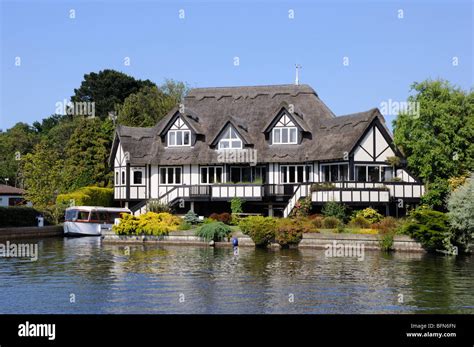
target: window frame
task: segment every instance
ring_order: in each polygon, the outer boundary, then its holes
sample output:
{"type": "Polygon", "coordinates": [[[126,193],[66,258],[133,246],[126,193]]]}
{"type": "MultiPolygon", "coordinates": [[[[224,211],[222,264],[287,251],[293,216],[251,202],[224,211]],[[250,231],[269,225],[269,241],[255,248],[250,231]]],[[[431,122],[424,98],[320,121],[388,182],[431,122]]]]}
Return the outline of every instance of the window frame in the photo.
{"type": "Polygon", "coordinates": [[[333,163],[321,164],[320,167],[321,182],[339,182],[348,181],[349,179],[349,165],[350,164],[342,162],[344,163],[333,163]],[[337,167],[338,176],[337,179],[332,179],[332,168],[333,166],[337,167]],[[344,177],[344,175],[341,175],[341,166],[345,166],[346,179],[340,179],[344,177]],[[326,176],[326,168],[328,168],[329,172],[329,180],[326,176]]]}
{"type": "Polygon", "coordinates": [[[260,178],[262,182],[261,184],[265,184],[266,182],[267,167],[263,165],[253,166],[236,166],[234,165],[229,167],[229,183],[238,184],[255,184],[256,178],[260,178]],[[243,182],[244,174],[244,170],[249,168],[250,172],[250,182],[243,182]],[[239,180],[237,181],[233,180],[232,174],[232,170],[239,170],[239,180]],[[260,173],[257,176],[257,170],[260,173]]]}
{"type": "Polygon", "coordinates": [[[183,185],[183,170],[181,166],[160,166],[159,171],[159,185],[162,186],[168,186],[183,185]],[[171,169],[172,173],[172,179],[170,182],[170,177],[169,173],[171,169]],[[177,181],[176,177],[179,177],[179,183],[175,182],[177,181]],[[176,174],[176,172],[179,168],[179,175],[176,174]],[[164,181],[165,183],[162,182],[164,176],[164,181]],[[163,169],[165,173],[163,176],[163,169]]]}
{"type": "Polygon", "coordinates": [[[382,172],[384,172],[383,168],[390,169],[391,169],[392,173],[392,180],[394,176],[395,178],[393,169],[390,165],[378,164],[359,164],[355,163],[354,166],[354,181],[357,182],[378,183],[389,182],[389,180],[385,180],[385,179],[386,178],[382,177],[382,172]],[[374,181],[370,181],[368,180],[369,174],[369,167],[376,167],[378,170],[378,180],[374,181]],[[358,176],[358,168],[360,167],[365,167],[365,180],[361,181],[358,176]]]}
{"type": "Polygon", "coordinates": [[[298,144],[298,129],[296,126],[284,127],[279,127],[275,126],[272,130],[272,144],[278,144],[276,145],[287,144],[298,144]],[[295,130],[295,141],[290,141],[291,137],[290,132],[292,131],[290,130],[295,130]],[[283,142],[283,131],[287,131],[287,136],[288,142],[283,142]],[[277,142],[275,134],[276,130],[279,130],[279,139],[277,142]]]}
{"type": "Polygon", "coordinates": [[[172,129],[174,130],[169,130],[167,134],[167,147],[190,147],[191,145],[191,130],[185,129],[172,129]],[[178,133],[181,133],[181,138],[182,144],[177,144],[178,140],[178,133]],[[184,141],[185,137],[185,134],[188,134],[188,141],[187,145],[184,141]],[[171,144],[171,134],[174,134],[174,144],[171,144]]]}
{"type": "Polygon", "coordinates": [[[144,176],[145,170],[142,168],[135,168],[137,169],[132,169],[133,174],[132,175],[132,181],[131,185],[136,186],[140,186],[145,185],[144,180],[144,176]],[[141,175],[140,179],[140,183],[136,183],[135,180],[136,179],[135,175],[136,173],[140,173],[141,175]]]}
{"type": "Polygon", "coordinates": [[[199,181],[201,185],[223,184],[224,172],[223,166],[200,166],[199,175],[200,176],[199,181]],[[214,182],[210,182],[209,169],[213,169],[214,172],[213,175],[214,182]],[[206,173],[207,182],[203,182],[203,169],[204,171],[205,169],[206,173]],[[220,182],[217,181],[218,174],[217,173],[218,169],[220,169],[220,182]]]}
{"type": "Polygon", "coordinates": [[[236,130],[231,126],[228,126],[225,130],[223,134],[224,135],[219,138],[217,149],[218,147],[218,150],[238,150],[243,149],[243,141],[236,130]],[[237,147],[233,147],[232,143],[234,142],[239,142],[241,146],[237,147]],[[222,143],[228,143],[229,147],[222,147],[222,143]],[[224,136],[228,131],[229,133],[229,137],[224,137],[224,136]],[[236,138],[231,137],[233,132],[235,134],[236,138]]]}
{"type": "Polygon", "coordinates": [[[311,174],[313,169],[312,165],[308,164],[285,164],[279,166],[279,174],[280,184],[299,184],[311,182],[311,174]],[[303,181],[301,182],[298,181],[298,167],[303,167],[303,171],[302,173],[303,177],[303,181]],[[294,173],[291,172],[290,167],[294,167],[294,173]],[[294,182],[289,179],[293,176],[294,182]],[[285,173],[283,172],[283,168],[286,168],[285,173]],[[286,176],[286,180],[282,179],[286,176]]]}

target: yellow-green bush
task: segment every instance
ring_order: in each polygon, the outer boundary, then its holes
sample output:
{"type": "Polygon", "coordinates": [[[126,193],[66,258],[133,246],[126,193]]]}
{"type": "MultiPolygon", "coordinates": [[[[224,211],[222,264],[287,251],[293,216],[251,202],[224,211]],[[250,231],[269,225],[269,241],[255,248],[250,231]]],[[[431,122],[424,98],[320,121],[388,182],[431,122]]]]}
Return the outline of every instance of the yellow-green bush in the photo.
{"type": "Polygon", "coordinates": [[[135,234],[137,229],[138,229],[138,218],[130,214],[122,214],[122,216],[119,224],[112,227],[115,233],[119,235],[133,235],[135,234]]]}
{"type": "Polygon", "coordinates": [[[362,217],[371,224],[376,223],[377,223],[383,219],[383,216],[374,209],[369,207],[362,210],[360,210],[354,213],[354,218],[358,217],[362,217]]]}
{"type": "Polygon", "coordinates": [[[113,229],[117,235],[150,235],[157,236],[166,235],[171,231],[177,230],[182,222],[180,218],[165,212],[161,213],[148,212],[148,213],[136,217],[131,215],[123,215],[123,216],[119,225],[114,225],[113,229]]]}
{"type": "Polygon", "coordinates": [[[84,187],[70,193],[57,195],[56,203],[58,205],[63,205],[65,204],[70,205],[71,201],[73,202],[75,206],[105,206],[103,207],[113,206],[113,197],[114,193],[112,188],[106,188],[90,186],[91,187],[84,187]]]}

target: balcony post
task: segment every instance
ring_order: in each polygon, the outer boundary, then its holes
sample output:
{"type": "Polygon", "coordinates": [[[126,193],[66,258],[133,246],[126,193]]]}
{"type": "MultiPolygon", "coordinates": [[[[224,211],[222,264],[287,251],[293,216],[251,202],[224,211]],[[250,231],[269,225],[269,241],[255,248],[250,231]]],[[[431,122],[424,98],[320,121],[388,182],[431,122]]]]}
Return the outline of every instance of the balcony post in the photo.
{"type": "Polygon", "coordinates": [[[274,216],[273,205],[270,204],[268,207],[268,213],[269,217],[273,217],[274,216]]]}

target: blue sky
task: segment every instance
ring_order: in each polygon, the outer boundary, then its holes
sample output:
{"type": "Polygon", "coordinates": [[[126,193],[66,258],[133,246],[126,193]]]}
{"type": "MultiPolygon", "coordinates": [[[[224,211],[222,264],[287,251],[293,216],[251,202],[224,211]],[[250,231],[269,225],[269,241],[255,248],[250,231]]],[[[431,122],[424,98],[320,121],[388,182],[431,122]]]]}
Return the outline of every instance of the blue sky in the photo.
{"type": "MultiPolygon", "coordinates": [[[[160,84],[167,78],[184,81],[194,87],[276,84],[294,83],[295,63],[302,64],[301,83],[310,84],[337,116],[380,107],[381,101],[406,101],[411,83],[429,78],[444,78],[468,91],[473,86],[473,6],[471,1],[298,1],[233,1],[229,2],[203,1],[184,2],[180,1],[15,1],[0,0],[1,43],[0,128],[5,130],[20,121],[30,123],[54,114],[57,102],[69,98],[80,84],[85,73],[108,68],[115,69],[141,79],[149,79],[160,84]],[[21,66],[15,66],[15,57],[21,57],[21,66]],[[234,57],[239,57],[240,66],[234,66],[234,57]],[[123,65],[126,57],[130,57],[130,66],[123,65]],[[344,57],[349,58],[349,66],[343,66],[344,57]],[[75,10],[75,19],[70,18],[70,9],[75,10]],[[185,19],[180,19],[180,10],[184,10],[185,19]],[[289,18],[290,10],[294,10],[294,19],[289,18]],[[458,65],[453,65],[453,57],[457,57],[458,65]]],[[[385,115],[389,124],[394,115],[385,115]]]]}

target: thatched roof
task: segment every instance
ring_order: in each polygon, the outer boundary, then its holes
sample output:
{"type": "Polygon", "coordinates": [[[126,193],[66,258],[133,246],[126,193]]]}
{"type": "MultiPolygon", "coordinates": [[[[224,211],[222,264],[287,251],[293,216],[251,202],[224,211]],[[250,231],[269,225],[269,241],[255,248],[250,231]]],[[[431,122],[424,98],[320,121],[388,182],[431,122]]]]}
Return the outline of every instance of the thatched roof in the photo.
{"type": "Polygon", "coordinates": [[[336,117],[320,99],[314,90],[308,85],[278,85],[274,86],[205,88],[192,89],[184,101],[184,119],[190,124],[193,131],[200,134],[193,147],[168,148],[164,146],[163,132],[180,111],[176,107],[153,128],[137,128],[117,126],[117,136],[125,151],[129,151],[132,165],[154,164],[169,165],[217,163],[217,151],[211,145],[226,124],[231,123],[242,136],[248,147],[256,149],[258,162],[297,162],[321,160],[341,160],[344,156],[344,152],[350,152],[372,122],[377,118],[384,125],[384,120],[378,109],[344,116],[336,117]],[[288,109],[291,104],[294,110],[293,117],[305,134],[301,143],[296,145],[270,145],[263,133],[282,109],[288,109]]]}

